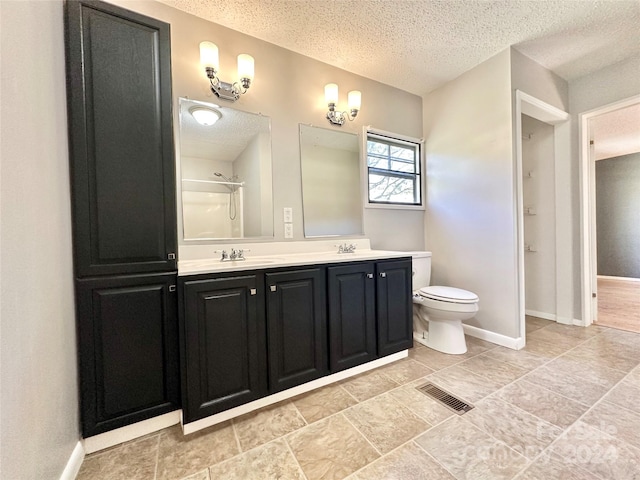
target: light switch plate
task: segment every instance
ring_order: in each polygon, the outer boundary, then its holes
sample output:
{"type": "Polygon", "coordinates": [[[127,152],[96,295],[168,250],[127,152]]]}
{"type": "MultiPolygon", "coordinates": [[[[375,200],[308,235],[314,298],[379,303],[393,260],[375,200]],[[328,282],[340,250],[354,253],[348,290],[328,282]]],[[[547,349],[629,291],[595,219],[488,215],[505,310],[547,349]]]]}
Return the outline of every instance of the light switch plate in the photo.
{"type": "Polygon", "coordinates": [[[292,215],[292,208],[290,207],[284,207],[283,210],[283,219],[284,223],[291,223],[293,222],[292,215]]]}
{"type": "Polygon", "coordinates": [[[293,238],[293,227],[292,223],[285,223],[284,228],[284,236],[286,239],[290,239],[293,238]]]}

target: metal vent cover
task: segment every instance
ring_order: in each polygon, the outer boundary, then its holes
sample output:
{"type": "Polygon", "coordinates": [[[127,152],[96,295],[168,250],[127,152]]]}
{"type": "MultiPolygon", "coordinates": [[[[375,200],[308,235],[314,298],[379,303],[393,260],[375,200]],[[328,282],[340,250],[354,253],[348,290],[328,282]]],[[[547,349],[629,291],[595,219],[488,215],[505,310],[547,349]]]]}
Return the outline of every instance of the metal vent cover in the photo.
{"type": "Polygon", "coordinates": [[[474,408],[473,406],[461,400],[449,393],[430,383],[428,383],[415,388],[420,392],[438,401],[451,410],[460,415],[464,414],[474,408]]]}

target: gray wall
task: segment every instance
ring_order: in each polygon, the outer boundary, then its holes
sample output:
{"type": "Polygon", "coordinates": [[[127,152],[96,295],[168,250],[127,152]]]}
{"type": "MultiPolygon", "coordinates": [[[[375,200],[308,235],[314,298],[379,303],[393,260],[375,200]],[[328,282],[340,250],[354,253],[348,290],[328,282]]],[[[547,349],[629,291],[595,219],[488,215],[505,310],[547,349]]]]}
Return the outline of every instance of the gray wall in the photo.
{"type": "MultiPolygon", "coordinates": [[[[360,134],[365,125],[418,138],[422,137],[422,101],[421,97],[345,71],[183,12],[158,2],[130,0],[111,0],[114,4],[170,23],[171,29],[173,95],[177,106],[177,98],[186,96],[199,101],[220,102],[211,93],[199,61],[199,42],[209,40],[217,44],[220,50],[220,77],[225,81],[232,79],[236,71],[236,55],[249,52],[255,59],[255,79],[248,93],[231,106],[233,108],[268,115],[272,120],[272,136],[275,240],[284,241],[283,207],[293,207],[294,240],[304,240],[302,206],[301,173],[299,153],[299,123],[305,123],[360,134]],[[338,107],[346,110],[347,91],[359,89],[362,93],[362,108],[357,118],[341,127],[331,127],[325,118],[327,107],[324,98],[324,85],[328,83],[338,83],[340,96],[338,107]]],[[[373,248],[404,250],[424,249],[424,217],[422,211],[381,210],[367,209],[364,213],[365,236],[370,237],[373,248]]]]}
{"type": "Polygon", "coordinates": [[[75,328],[71,244],[69,169],[68,163],[62,1],[9,2],[1,1],[0,6],[1,30],[1,166],[1,259],[0,412],[1,430],[0,479],[58,479],[79,439],[75,328]]]}
{"type": "Polygon", "coordinates": [[[597,269],[598,275],[640,278],[640,153],[627,155],[596,161],[596,213],[597,235],[597,269]]]}

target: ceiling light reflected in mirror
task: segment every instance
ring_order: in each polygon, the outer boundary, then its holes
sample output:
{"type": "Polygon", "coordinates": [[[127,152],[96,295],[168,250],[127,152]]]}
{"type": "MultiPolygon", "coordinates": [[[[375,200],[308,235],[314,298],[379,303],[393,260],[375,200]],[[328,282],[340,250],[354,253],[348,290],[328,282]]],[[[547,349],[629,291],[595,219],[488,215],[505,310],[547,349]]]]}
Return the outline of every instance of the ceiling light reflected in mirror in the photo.
{"type": "Polygon", "coordinates": [[[211,126],[215,124],[221,117],[221,113],[217,110],[211,108],[201,107],[192,107],[189,111],[194,118],[200,125],[207,126],[211,126]]]}

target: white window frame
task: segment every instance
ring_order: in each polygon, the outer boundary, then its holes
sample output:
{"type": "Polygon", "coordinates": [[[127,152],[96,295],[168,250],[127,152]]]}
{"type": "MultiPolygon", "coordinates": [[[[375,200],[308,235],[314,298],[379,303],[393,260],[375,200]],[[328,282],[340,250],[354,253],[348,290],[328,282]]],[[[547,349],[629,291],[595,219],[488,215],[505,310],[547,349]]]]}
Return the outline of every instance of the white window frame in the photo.
{"type": "Polygon", "coordinates": [[[361,138],[361,181],[364,208],[379,209],[423,210],[425,210],[425,200],[426,192],[424,152],[424,143],[423,139],[408,136],[382,130],[376,129],[370,126],[364,126],[361,138]],[[418,146],[418,152],[419,174],[420,180],[418,183],[420,190],[420,205],[393,203],[378,203],[369,201],[369,190],[368,167],[367,142],[370,134],[376,136],[388,138],[391,141],[395,141],[399,143],[409,143],[418,146]]]}

